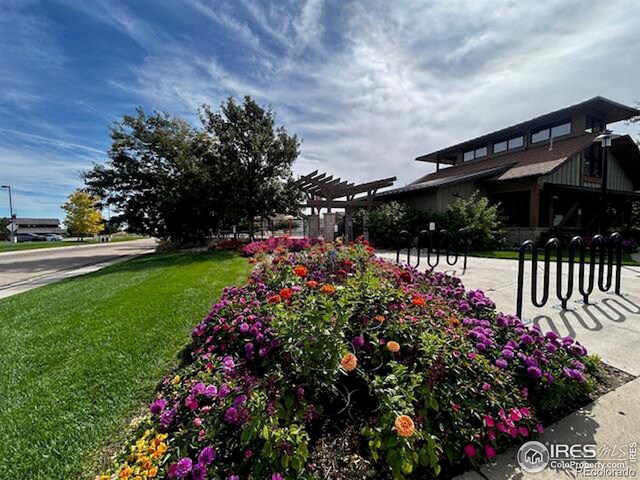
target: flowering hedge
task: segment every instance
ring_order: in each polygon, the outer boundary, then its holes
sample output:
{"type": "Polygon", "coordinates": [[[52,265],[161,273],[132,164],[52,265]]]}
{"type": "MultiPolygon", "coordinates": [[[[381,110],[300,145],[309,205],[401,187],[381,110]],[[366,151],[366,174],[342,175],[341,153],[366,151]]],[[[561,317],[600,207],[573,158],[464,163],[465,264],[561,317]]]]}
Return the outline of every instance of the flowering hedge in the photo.
{"type": "Polygon", "coordinates": [[[309,238],[293,238],[286,236],[281,237],[272,237],[266,240],[261,240],[252,242],[246,245],[241,248],[241,253],[246,256],[253,256],[265,253],[284,252],[285,250],[291,252],[298,252],[309,248],[321,242],[319,239],[309,238]]]}
{"type": "Polygon", "coordinates": [[[480,463],[495,456],[501,448],[543,432],[540,416],[590,389],[593,363],[579,343],[522,323],[517,317],[496,313],[494,303],[480,291],[465,291],[459,279],[439,273],[426,274],[381,260],[365,242],[344,246],[320,244],[294,254],[276,246],[272,256],[261,255],[245,287],[229,287],[207,317],[194,328],[183,367],[164,379],[139,429],[139,438],[102,479],[164,478],[173,479],[324,479],[322,466],[309,461],[319,437],[327,432],[340,435],[341,424],[357,424],[363,447],[356,453],[374,464],[383,478],[428,478],[460,462],[480,463]]]}

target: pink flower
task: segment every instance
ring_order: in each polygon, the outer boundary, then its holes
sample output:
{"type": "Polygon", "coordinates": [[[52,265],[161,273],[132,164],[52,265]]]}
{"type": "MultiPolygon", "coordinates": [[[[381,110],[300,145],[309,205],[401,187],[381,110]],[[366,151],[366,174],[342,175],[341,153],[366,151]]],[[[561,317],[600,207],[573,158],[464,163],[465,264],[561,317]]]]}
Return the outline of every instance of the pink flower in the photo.
{"type": "Polygon", "coordinates": [[[484,420],[486,426],[492,428],[490,427],[494,427],[495,423],[494,419],[489,415],[485,415],[484,420]]]}
{"type": "Polygon", "coordinates": [[[525,417],[529,417],[530,415],[530,409],[527,407],[521,407],[519,410],[522,416],[525,417]]]}
{"type": "Polygon", "coordinates": [[[493,441],[496,439],[496,436],[494,431],[493,430],[489,430],[487,433],[488,438],[493,441]]]}
{"type": "Polygon", "coordinates": [[[249,459],[249,458],[253,457],[253,451],[249,449],[247,450],[246,450],[244,454],[245,458],[249,459]]]}
{"type": "Polygon", "coordinates": [[[470,458],[474,457],[476,454],[477,453],[475,447],[471,444],[467,444],[464,448],[464,453],[470,458]]]}
{"type": "Polygon", "coordinates": [[[200,427],[201,426],[203,422],[202,418],[195,418],[194,420],[194,424],[196,427],[200,427]]]}
{"type": "Polygon", "coordinates": [[[489,383],[485,382],[482,385],[482,389],[483,391],[487,391],[490,390],[491,386],[489,383]]]}
{"type": "Polygon", "coordinates": [[[530,436],[529,435],[529,430],[524,426],[519,426],[518,428],[518,432],[521,436],[526,437],[530,436]]]}
{"type": "Polygon", "coordinates": [[[476,358],[476,354],[474,352],[470,352],[468,355],[468,358],[472,360],[474,360],[476,358]]]}
{"type": "Polygon", "coordinates": [[[489,457],[490,459],[495,457],[496,453],[495,449],[490,445],[486,445],[485,448],[485,453],[488,459],[489,457]]]}
{"type": "Polygon", "coordinates": [[[510,413],[510,418],[514,421],[520,421],[522,418],[522,416],[520,412],[517,408],[513,408],[510,413]]]}
{"type": "Polygon", "coordinates": [[[456,412],[460,411],[459,410],[459,406],[456,402],[456,404],[453,404],[453,410],[456,412]]]}

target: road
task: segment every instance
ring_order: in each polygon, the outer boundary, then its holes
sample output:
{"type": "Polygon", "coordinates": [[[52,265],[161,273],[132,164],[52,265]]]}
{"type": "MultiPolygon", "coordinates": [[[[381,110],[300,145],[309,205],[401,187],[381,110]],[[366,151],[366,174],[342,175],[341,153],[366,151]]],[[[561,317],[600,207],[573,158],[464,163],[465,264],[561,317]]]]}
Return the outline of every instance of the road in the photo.
{"type": "Polygon", "coordinates": [[[66,278],[91,272],[113,263],[119,262],[138,255],[152,252],[155,246],[155,239],[143,239],[124,242],[99,244],[74,247],[66,247],[36,250],[29,250],[0,253],[0,298],[4,298],[36,287],[66,278]]]}

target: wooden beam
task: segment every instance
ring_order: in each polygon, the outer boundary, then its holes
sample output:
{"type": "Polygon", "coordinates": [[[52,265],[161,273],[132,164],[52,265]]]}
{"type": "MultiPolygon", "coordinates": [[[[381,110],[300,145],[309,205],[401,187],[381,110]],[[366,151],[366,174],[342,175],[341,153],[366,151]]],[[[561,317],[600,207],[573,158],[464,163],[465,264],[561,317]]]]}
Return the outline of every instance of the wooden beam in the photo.
{"type": "Polygon", "coordinates": [[[361,200],[343,201],[345,200],[311,200],[306,203],[302,207],[332,208],[358,207],[365,208],[370,205],[372,206],[381,205],[382,202],[373,201],[369,202],[361,200]]]}

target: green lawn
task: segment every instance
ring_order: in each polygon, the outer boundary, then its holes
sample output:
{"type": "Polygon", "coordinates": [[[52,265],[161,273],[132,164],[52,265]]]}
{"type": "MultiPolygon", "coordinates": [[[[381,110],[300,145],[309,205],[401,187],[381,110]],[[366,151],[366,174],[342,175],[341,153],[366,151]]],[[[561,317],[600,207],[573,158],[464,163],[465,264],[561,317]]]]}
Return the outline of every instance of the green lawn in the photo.
{"type": "MultiPolygon", "coordinates": [[[[517,260],[519,257],[519,252],[514,250],[496,250],[494,251],[477,251],[469,252],[469,256],[488,258],[507,259],[513,259],[517,260]]],[[[623,264],[628,265],[640,265],[640,263],[633,260],[630,254],[623,253],[623,264]]],[[[538,256],[538,261],[544,261],[544,251],[541,251],[538,256]]],[[[529,250],[526,255],[527,260],[531,258],[531,254],[529,250]]],[[[564,251],[563,255],[565,259],[568,258],[568,253],[564,251]]],[[[555,254],[551,258],[555,260],[555,254]]],[[[587,260],[589,257],[587,252],[587,254],[587,260]]]]}
{"type": "MultiPolygon", "coordinates": [[[[60,247],[68,247],[100,243],[100,242],[92,239],[88,239],[82,242],[79,242],[75,240],[65,240],[54,242],[33,242],[15,243],[13,244],[7,241],[0,241],[0,252],[25,250],[60,247]]],[[[145,237],[133,236],[129,236],[127,237],[116,237],[111,240],[111,243],[125,242],[126,241],[138,240],[145,237]]]]}
{"type": "Polygon", "coordinates": [[[133,416],[146,406],[158,381],[177,362],[176,354],[188,341],[191,328],[205,315],[227,285],[244,283],[250,270],[246,259],[226,252],[153,254],[128,261],[91,274],[43,287],[0,301],[0,479],[80,479],[95,460],[96,453],[110,444],[126,427],[133,416]]]}

